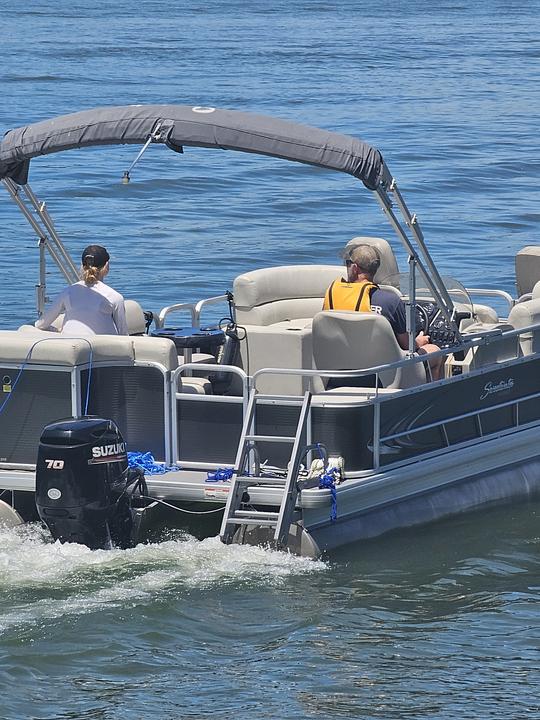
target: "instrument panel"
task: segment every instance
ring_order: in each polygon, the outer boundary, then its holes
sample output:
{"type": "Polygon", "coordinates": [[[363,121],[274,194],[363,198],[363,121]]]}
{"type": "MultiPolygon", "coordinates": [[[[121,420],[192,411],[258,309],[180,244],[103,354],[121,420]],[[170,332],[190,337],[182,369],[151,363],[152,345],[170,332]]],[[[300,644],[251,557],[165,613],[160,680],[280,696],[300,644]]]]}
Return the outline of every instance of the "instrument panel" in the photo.
{"type": "Polygon", "coordinates": [[[437,304],[432,301],[426,300],[417,300],[415,306],[415,317],[416,335],[422,331],[426,335],[430,335],[430,341],[442,349],[449,347],[457,343],[457,335],[455,331],[447,321],[437,304]]]}

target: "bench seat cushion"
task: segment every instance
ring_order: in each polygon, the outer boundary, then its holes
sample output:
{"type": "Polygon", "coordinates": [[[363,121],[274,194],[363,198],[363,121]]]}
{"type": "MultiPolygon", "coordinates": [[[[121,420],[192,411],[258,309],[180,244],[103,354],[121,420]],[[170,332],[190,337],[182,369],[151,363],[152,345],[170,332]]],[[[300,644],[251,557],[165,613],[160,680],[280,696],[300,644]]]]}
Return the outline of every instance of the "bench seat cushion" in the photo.
{"type": "Polygon", "coordinates": [[[29,331],[0,331],[0,361],[13,363],[26,361],[31,364],[43,364],[59,366],[74,366],[88,363],[91,358],[93,363],[116,361],[133,363],[134,359],[133,343],[131,338],[122,336],[94,336],[90,338],[73,338],[53,332],[44,332],[34,328],[35,332],[29,331]]]}

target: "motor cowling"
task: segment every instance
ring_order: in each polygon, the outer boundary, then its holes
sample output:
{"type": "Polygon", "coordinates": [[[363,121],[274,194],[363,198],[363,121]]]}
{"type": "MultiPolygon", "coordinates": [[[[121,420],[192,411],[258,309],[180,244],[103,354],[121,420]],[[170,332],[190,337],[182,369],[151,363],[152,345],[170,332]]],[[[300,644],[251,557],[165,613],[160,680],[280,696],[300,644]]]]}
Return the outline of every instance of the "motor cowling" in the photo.
{"type": "Polygon", "coordinates": [[[133,494],[141,492],[145,481],[142,471],[128,469],[126,445],[115,423],[109,419],[85,417],[58,421],[45,427],[40,440],[36,469],[36,505],[40,518],[48,527],[55,541],[81,543],[92,549],[106,549],[116,546],[124,548],[133,546],[136,541],[137,524],[132,504],[133,494]]]}

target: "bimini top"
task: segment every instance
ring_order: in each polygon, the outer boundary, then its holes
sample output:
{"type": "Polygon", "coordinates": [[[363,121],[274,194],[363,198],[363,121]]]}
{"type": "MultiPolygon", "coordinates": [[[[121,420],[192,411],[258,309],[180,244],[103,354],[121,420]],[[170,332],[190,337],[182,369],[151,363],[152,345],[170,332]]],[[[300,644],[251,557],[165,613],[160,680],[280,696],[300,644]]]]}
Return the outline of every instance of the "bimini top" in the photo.
{"type": "Polygon", "coordinates": [[[348,136],[265,116],[215,108],[172,105],[132,105],[92,109],[36,123],[7,132],[0,144],[0,179],[10,178],[19,184],[27,183],[30,159],[37,156],[89,146],[145,143],[150,137],[153,142],[162,143],[174,151],[182,152],[182,146],[212,147],[271,156],[348,173],[361,180],[368,189],[375,190],[381,181],[384,166],[381,153],[361,140],[348,136]]]}

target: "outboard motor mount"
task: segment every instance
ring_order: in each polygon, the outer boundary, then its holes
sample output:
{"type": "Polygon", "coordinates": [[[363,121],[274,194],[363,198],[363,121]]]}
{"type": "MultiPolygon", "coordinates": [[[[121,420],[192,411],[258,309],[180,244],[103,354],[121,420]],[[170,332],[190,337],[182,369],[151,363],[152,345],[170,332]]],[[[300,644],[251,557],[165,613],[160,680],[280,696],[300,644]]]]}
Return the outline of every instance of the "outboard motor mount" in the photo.
{"type": "Polygon", "coordinates": [[[115,423],[111,420],[93,417],[57,421],[45,427],[40,440],[36,471],[36,505],[40,518],[48,527],[55,540],[85,544],[92,549],[108,549],[114,546],[125,548],[135,546],[138,529],[137,516],[132,506],[133,498],[147,494],[142,470],[129,468],[125,443],[115,423]]]}

